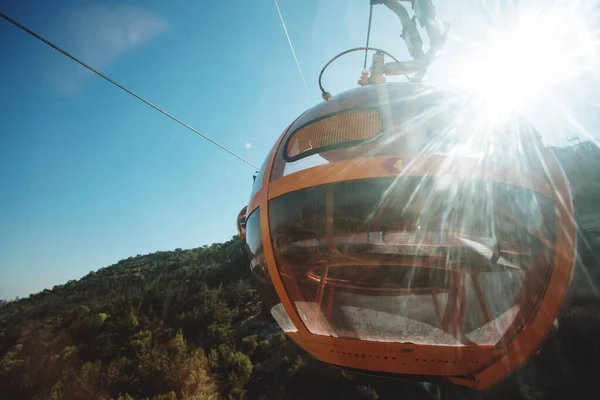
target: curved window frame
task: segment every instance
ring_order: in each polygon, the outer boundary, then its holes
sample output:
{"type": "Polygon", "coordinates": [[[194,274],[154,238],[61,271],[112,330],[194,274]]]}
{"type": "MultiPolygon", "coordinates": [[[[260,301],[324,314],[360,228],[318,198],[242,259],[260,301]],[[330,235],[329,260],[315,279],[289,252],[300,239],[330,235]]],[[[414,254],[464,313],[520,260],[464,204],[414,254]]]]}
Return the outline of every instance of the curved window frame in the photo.
{"type": "Polygon", "coordinates": [[[287,133],[287,137],[282,143],[282,154],[284,162],[293,162],[309,156],[327,151],[356,146],[362,144],[372,143],[380,139],[387,130],[388,128],[388,122],[386,118],[382,118],[380,107],[368,106],[364,107],[356,107],[344,109],[336,112],[324,115],[301,125],[287,133]],[[319,121],[339,115],[362,110],[374,110],[379,114],[379,118],[381,122],[381,130],[372,137],[368,139],[364,139],[348,141],[328,145],[305,151],[294,157],[289,157],[287,154],[287,149],[290,141],[296,132],[319,121]]]}

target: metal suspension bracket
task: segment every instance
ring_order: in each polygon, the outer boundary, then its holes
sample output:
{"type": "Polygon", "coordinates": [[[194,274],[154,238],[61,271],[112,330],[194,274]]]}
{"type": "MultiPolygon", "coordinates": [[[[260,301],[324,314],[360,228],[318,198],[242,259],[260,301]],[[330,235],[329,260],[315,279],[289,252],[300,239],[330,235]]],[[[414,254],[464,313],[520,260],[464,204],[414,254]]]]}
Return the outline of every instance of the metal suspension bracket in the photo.
{"type": "MultiPolygon", "coordinates": [[[[412,73],[416,74],[409,79],[415,81],[421,81],[432,62],[439,57],[445,44],[450,26],[450,22],[438,23],[437,14],[432,0],[370,0],[372,5],[383,4],[396,14],[399,18],[403,28],[401,36],[405,42],[410,55],[414,60],[398,62],[398,61],[383,64],[383,74],[388,75],[407,75],[412,73]],[[425,53],[423,49],[423,41],[417,29],[417,20],[421,27],[425,28],[430,42],[430,49],[425,53]],[[410,2],[415,15],[411,19],[406,8],[402,5],[401,1],[410,2]]],[[[372,74],[381,67],[375,63],[375,56],[373,60],[372,74]]],[[[360,84],[366,80],[361,79],[360,84]]]]}
{"type": "Polygon", "coordinates": [[[326,63],[319,74],[318,83],[324,100],[328,101],[332,95],[322,86],[322,78],[326,69],[333,61],[346,54],[357,51],[365,51],[365,67],[361,72],[361,76],[357,83],[361,86],[384,83],[386,75],[405,75],[409,80],[420,82],[424,77],[428,67],[441,53],[445,43],[450,26],[450,22],[439,23],[432,0],[370,0],[371,12],[373,5],[383,4],[396,13],[400,19],[403,28],[401,36],[405,42],[413,60],[400,61],[391,54],[383,50],[369,46],[369,41],[372,12],[369,13],[369,25],[367,33],[367,46],[348,49],[338,54],[326,63]],[[417,28],[417,22],[425,29],[429,37],[430,47],[426,53],[423,49],[423,41],[417,28]],[[415,14],[411,19],[401,1],[410,1],[415,14]],[[366,69],[366,54],[369,50],[377,52],[373,55],[371,69],[366,69]],[[390,57],[394,62],[385,63],[385,56],[390,57]],[[409,78],[408,74],[415,74],[409,78]]]}
{"type": "Polygon", "coordinates": [[[384,77],[385,71],[385,57],[384,53],[380,51],[376,51],[373,55],[372,62],[370,70],[364,68],[361,73],[361,77],[358,83],[361,86],[365,86],[371,84],[377,84],[386,82],[384,77]]]}

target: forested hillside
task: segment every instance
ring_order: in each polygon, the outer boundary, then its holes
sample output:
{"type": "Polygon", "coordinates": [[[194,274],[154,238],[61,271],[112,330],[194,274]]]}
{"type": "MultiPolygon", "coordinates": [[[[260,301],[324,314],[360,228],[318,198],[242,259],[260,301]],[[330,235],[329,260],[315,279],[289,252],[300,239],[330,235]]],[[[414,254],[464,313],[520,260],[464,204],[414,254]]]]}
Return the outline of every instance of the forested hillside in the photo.
{"type": "Polygon", "coordinates": [[[569,146],[552,149],[564,169],[570,181],[575,199],[576,210],[581,214],[600,212],[600,181],[597,176],[600,172],[600,141],[596,140],[592,141],[586,141],[569,146]]]}
{"type": "MultiPolygon", "coordinates": [[[[148,399],[289,398],[377,398],[376,392],[360,379],[342,374],[339,370],[325,366],[307,356],[281,332],[268,313],[261,309],[261,303],[249,275],[248,263],[242,241],[236,237],[229,242],[195,249],[156,253],[131,258],[89,274],[79,281],[72,281],[20,300],[0,305],[0,399],[148,399]]],[[[414,383],[411,390],[423,390],[414,383]]]]}
{"type": "MultiPolygon", "coordinates": [[[[0,306],[0,399],[189,399],[248,398],[256,399],[397,398],[431,398],[428,387],[411,381],[382,379],[345,373],[314,360],[284,336],[262,306],[251,281],[242,243],[237,237],[227,243],[189,250],[162,252],[131,258],[88,275],[82,279],[0,306]]],[[[559,331],[560,341],[553,340],[531,365],[484,397],[538,399],[584,390],[593,383],[600,347],[600,329],[598,308],[576,303],[559,331]]],[[[463,389],[447,387],[444,392],[466,394],[463,389]]]]}
{"type": "MultiPolygon", "coordinates": [[[[438,386],[424,385],[414,381],[384,379],[347,373],[314,360],[286,338],[262,306],[251,277],[243,242],[236,236],[230,242],[192,249],[161,252],[130,258],[67,283],[20,300],[0,303],[0,399],[151,399],[155,400],[232,398],[237,399],[426,399],[437,398],[438,386]]],[[[577,298],[559,327],[557,335],[549,339],[542,352],[516,374],[489,392],[478,394],[442,384],[442,393],[448,398],[522,399],[573,398],[594,393],[600,356],[600,309],[595,297],[577,298]]],[[[579,157],[576,150],[563,152],[561,160],[571,180],[586,179],[585,183],[572,182],[581,207],[592,210],[596,194],[583,189],[597,187],[590,171],[599,171],[598,158],[586,158],[588,172],[581,174],[579,164],[568,164],[579,157]]],[[[598,268],[591,260],[587,268],[598,268]]]]}

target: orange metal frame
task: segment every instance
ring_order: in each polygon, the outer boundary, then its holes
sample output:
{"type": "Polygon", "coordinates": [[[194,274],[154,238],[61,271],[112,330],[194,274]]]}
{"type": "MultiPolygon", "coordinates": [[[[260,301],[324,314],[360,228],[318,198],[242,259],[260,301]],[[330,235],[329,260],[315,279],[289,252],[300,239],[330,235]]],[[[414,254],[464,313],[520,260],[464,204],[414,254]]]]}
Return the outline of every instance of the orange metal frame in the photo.
{"type": "MultiPolygon", "coordinates": [[[[563,172],[555,157],[545,148],[540,149],[549,172],[554,181],[549,184],[542,177],[491,163],[482,166],[481,161],[452,158],[455,164],[448,166],[446,157],[435,156],[422,158],[416,163],[406,162],[407,167],[399,174],[406,176],[451,176],[458,179],[495,181],[533,190],[553,199],[555,205],[556,231],[555,242],[551,244],[556,251],[541,299],[525,301],[521,316],[530,315],[527,321],[517,318],[497,346],[487,345],[444,346],[377,342],[339,338],[311,334],[296,311],[286,291],[276,264],[269,224],[269,200],[293,191],[329,183],[391,175],[381,168],[386,157],[346,160],[306,169],[270,182],[275,157],[287,130],[280,137],[270,153],[261,188],[251,200],[248,209],[248,215],[257,208],[261,207],[260,220],[265,259],[278,297],[298,331],[286,334],[314,357],[327,363],[360,369],[411,375],[441,376],[457,384],[480,389],[488,388],[517,368],[539,347],[556,318],[570,283],[574,260],[575,228],[570,190],[563,172]]],[[[439,323],[457,335],[464,312],[464,290],[455,290],[449,293],[458,307],[441,315],[435,294],[433,293],[439,323]]],[[[471,276],[484,318],[490,320],[476,276],[471,276]]],[[[325,292],[325,278],[320,280],[318,299],[321,303],[325,292]]],[[[333,233],[328,230],[326,234],[327,245],[335,250],[333,233]]],[[[455,276],[455,286],[461,287],[465,281],[464,273],[455,276]]],[[[540,276],[532,275],[524,290],[539,281],[540,276]]],[[[330,288],[327,304],[329,310],[335,285],[330,288]]],[[[327,195],[327,209],[333,206],[332,198],[327,195]]]]}

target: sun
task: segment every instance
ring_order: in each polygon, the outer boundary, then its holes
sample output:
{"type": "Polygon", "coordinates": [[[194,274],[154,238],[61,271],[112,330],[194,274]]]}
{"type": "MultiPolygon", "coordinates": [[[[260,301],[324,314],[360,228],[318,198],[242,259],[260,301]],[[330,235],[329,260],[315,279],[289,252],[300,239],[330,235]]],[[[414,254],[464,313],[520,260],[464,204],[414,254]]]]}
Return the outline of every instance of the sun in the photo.
{"type": "Polygon", "coordinates": [[[577,8],[560,9],[555,6],[545,10],[529,10],[520,14],[509,29],[501,30],[488,30],[485,41],[471,42],[467,56],[461,58],[458,64],[452,81],[463,89],[476,95],[481,105],[491,112],[515,111],[543,98],[552,87],[574,77],[580,69],[581,55],[585,53],[583,47],[590,44],[578,40],[577,33],[582,30],[583,18],[577,15],[577,8]]]}

